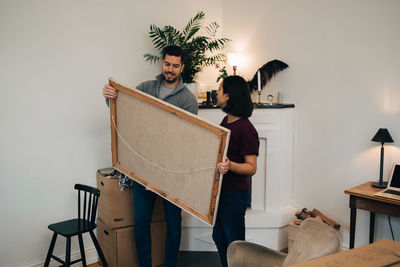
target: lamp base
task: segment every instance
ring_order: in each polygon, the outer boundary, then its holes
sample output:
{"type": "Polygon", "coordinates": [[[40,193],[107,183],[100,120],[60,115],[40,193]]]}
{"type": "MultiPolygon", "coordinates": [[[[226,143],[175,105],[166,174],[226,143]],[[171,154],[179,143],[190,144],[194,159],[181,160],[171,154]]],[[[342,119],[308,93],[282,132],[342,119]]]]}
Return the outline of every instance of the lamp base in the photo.
{"type": "Polygon", "coordinates": [[[387,187],[388,183],[389,182],[373,182],[372,181],[371,186],[377,188],[382,188],[382,189],[387,187]]]}

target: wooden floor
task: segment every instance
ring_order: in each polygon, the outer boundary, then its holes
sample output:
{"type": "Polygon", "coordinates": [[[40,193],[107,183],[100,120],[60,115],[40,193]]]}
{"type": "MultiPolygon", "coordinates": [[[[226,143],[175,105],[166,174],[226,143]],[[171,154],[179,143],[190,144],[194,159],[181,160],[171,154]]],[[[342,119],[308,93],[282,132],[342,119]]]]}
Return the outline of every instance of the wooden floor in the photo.
{"type": "MultiPolygon", "coordinates": [[[[221,267],[219,256],[217,252],[204,252],[184,251],[180,251],[179,256],[179,258],[176,267],[205,267],[203,266],[212,267],[221,267]]],[[[102,266],[98,263],[94,264],[88,265],[88,267],[100,267],[102,266]]]]}
{"type": "MultiPolygon", "coordinates": [[[[211,267],[221,267],[220,260],[217,252],[202,252],[184,251],[180,251],[179,255],[179,259],[177,265],[177,267],[202,267],[206,266],[211,267]]],[[[95,264],[88,265],[88,267],[102,267],[99,263],[95,263],[95,264]]],[[[284,249],[280,251],[286,253],[287,253],[287,248],[284,249]]]]}

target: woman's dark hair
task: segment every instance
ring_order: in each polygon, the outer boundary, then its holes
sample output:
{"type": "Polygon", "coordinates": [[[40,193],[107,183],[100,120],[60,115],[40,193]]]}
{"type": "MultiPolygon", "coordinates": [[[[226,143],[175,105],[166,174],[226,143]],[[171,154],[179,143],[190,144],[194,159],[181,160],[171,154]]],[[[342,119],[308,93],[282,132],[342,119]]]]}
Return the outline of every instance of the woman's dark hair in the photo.
{"type": "Polygon", "coordinates": [[[232,115],[237,116],[244,118],[249,118],[252,114],[253,108],[253,104],[251,100],[249,88],[248,83],[240,76],[229,76],[224,79],[222,85],[223,92],[229,95],[229,99],[226,105],[222,110],[227,113],[232,115]]]}
{"type": "Polygon", "coordinates": [[[178,46],[174,45],[170,45],[172,46],[167,46],[163,48],[162,53],[162,58],[165,59],[166,55],[174,56],[179,57],[181,57],[181,61],[182,65],[183,63],[186,58],[186,56],[182,48],[178,46]]]}

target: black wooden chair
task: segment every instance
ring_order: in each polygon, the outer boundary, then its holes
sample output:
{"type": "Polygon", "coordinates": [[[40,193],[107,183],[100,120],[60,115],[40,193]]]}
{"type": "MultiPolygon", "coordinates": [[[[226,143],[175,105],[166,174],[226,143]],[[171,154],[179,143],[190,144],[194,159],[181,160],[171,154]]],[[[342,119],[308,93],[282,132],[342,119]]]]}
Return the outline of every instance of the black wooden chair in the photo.
{"type": "Polygon", "coordinates": [[[64,265],[61,266],[69,266],[78,262],[82,261],[83,266],[86,266],[86,261],[82,235],[84,233],[89,232],[103,266],[108,267],[106,260],[93,231],[97,226],[95,222],[96,218],[98,199],[100,195],[100,191],[96,188],[85,185],[75,184],[74,189],[78,190],[78,218],[65,221],[49,225],[48,228],[54,232],[50,245],[44,266],[49,266],[50,259],[52,258],[64,265]],[[66,251],[65,262],[52,254],[58,234],[66,237],[66,251]],[[78,235],[81,257],[82,258],[71,262],[71,237],[78,235]],[[81,206],[81,194],[83,194],[83,203],[81,206]]]}

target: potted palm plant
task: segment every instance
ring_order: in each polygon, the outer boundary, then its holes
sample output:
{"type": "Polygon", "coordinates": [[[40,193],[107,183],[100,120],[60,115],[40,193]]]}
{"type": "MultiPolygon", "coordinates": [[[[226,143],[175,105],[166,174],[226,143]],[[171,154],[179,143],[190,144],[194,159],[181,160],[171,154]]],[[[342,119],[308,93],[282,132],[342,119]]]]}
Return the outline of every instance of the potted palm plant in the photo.
{"type": "MultiPolygon", "coordinates": [[[[216,35],[219,26],[216,22],[212,22],[207,26],[203,28],[203,22],[206,14],[202,11],[199,11],[193,18],[192,17],[182,31],[177,30],[172,26],[165,26],[161,28],[153,24],[150,27],[149,35],[155,48],[160,54],[165,46],[174,45],[180,46],[186,52],[186,58],[183,63],[185,66],[181,76],[184,83],[194,83],[197,76],[203,69],[205,67],[214,65],[218,62],[222,62],[226,61],[226,56],[222,53],[215,53],[215,52],[224,48],[227,43],[231,41],[229,38],[217,38],[216,35]],[[204,35],[200,35],[199,30],[204,29],[204,35]]],[[[148,53],[144,55],[145,60],[150,62],[155,63],[161,60],[161,56],[148,53]]]]}

